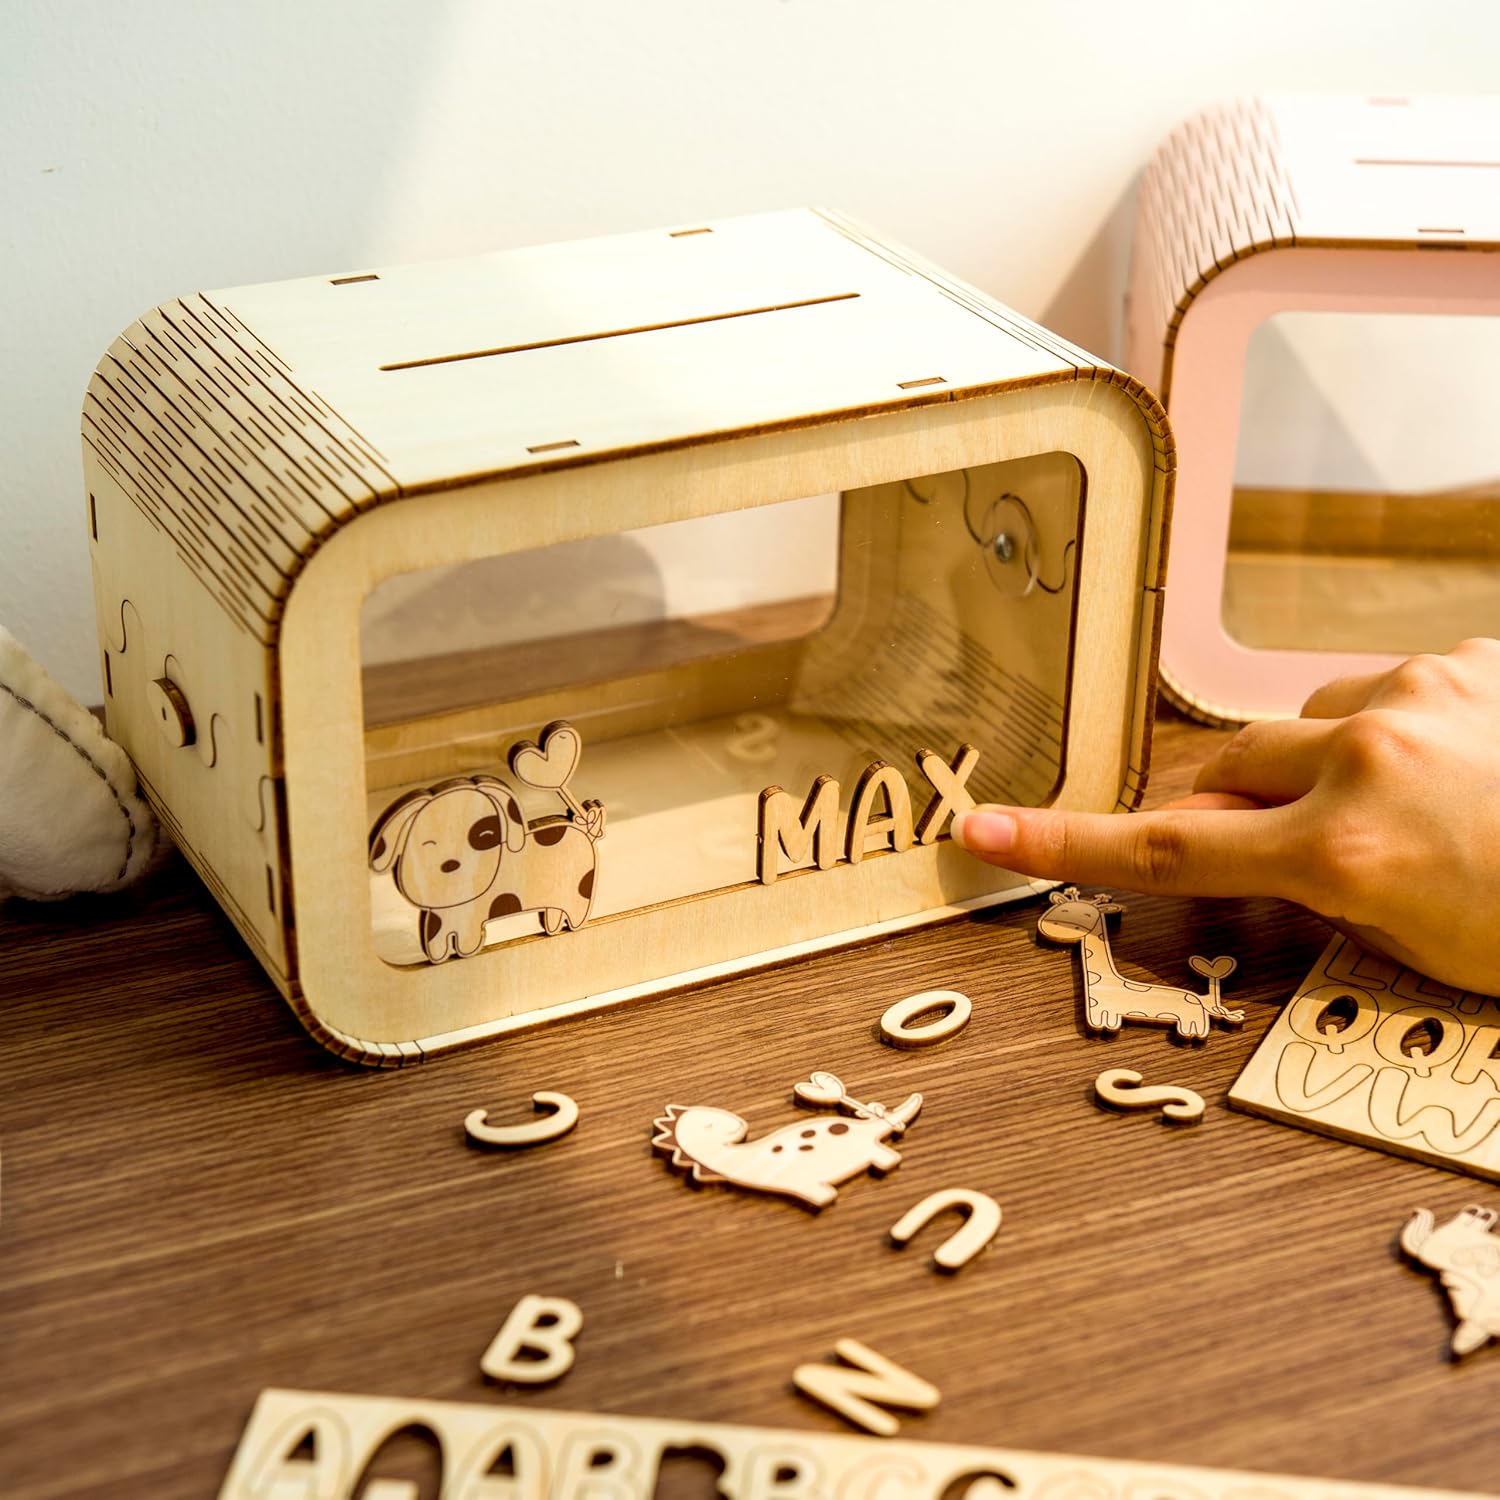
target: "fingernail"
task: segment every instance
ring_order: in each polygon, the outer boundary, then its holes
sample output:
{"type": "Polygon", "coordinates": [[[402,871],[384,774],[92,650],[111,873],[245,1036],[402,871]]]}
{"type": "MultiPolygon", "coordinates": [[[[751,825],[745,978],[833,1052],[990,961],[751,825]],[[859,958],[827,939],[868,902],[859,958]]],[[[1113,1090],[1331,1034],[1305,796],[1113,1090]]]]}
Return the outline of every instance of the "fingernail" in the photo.
{"type": "Polygon", "coordinates": [[[1007,854],[1015,845],[1018,829],[1017,820],[1008,814],[975,809],[956,814],[950,824],[953,839],[969,852],[984,854],[1007,854]]]}

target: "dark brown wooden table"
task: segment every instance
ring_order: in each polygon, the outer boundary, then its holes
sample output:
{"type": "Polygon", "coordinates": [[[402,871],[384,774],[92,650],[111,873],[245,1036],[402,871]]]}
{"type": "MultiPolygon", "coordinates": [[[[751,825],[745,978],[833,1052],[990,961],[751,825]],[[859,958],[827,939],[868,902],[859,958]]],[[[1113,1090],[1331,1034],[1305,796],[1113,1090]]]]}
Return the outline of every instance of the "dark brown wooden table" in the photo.
{"type": "MultiPolygon", "coordinates": [[[[1114,950],[1125,973],[1196,986],[1188,955],[1238,955],[1229,996],[1250,1013],[1243,1030],[1183,1048],[1148,1028],[1101,1040],[1083,1032],[1076,957],[1034,945],[1035,903],[521,1034],[398,1073],[353,1071],[308,1040],[190,869],[169,852],[140,888],[118,898],[0,907],[0,1493],[11,1498],[212,1496],[259,1390],[265,1385],[719,1419],[835,1432],[843,1425],[790,1390],[791,1369],[852,1335],[937,1383],[938,1410],[903,1422],[902,1436],[1493,1491],[1500,1479],[1500,1347],[1448,1361],[1449,1308],[1435,1280],[1402,1264],[1394,1236],[1414,1205],[1449,1213],[1496,1190],[1463,1177],[1226,1110],[1226,1089],[1327,938],[1321,922],[1283,903],[1129,898],[1114,950]],[[794,1082],[829,1067],[862,1098],[927,1097],[894,1175],[853,1181],[823,1214],[720,1187],[693,1188],[650,1150],[650,1123],[667,1102],[721,1103],[764,1128],[787,1120],[794,1082]],[[572,1297],[587,1316],[574,1369],[552,1388],[497,1388],[480,1374],[479,1357],[515,1300],[529,1291],[572,1297]],[[956,1278],[929,1268],[940,1225],[902,1252],[884,1238],[894,1219],[926,1192],[957,1183],[992,1192],[1006,1212],[995,1246],[956,1278]],[[573,1135],[532,1152],[488,1153],[466,1145],[461,1120],[477,1105],[524,1120],[535,1089],[568,1091],[583,1109],[573,1135]],[[925,988],[960,988],[976,1005],[970,1028],[932,1051],[896,1052],[876,1039],[876,1018],[895,999],[925,988]],[[1091,1080],[1112,1065],[1203,1092],[1209,1116],[1186,1130],[1095,1107],[1091,1080]]],[[[1166,716],[1158,727],[1151,800],[1178,793],[1219,736],[1166,716]]]]}

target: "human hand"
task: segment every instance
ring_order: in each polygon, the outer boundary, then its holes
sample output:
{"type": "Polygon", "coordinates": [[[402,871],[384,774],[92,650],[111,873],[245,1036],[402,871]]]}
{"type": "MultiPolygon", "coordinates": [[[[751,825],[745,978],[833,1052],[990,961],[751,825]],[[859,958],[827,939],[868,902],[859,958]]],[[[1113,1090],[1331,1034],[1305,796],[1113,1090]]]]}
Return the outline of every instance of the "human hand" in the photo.
{"type": "Polygon", "coordinates": [[[982,805],[953,819],[953,838],[980,859],[1033,876],[1177,895],[1282,897],[1303,904],[1367,946],[1441,982],[1487,994],[1500,994],[1500,641],[1474,638],[1445,655],[1416,656],[1391,671],[1336,680],[1313,692],[1299,718],[1249,724],[1199,769],[1193,794],[1152,812],[1125,816],[982,805]]]}

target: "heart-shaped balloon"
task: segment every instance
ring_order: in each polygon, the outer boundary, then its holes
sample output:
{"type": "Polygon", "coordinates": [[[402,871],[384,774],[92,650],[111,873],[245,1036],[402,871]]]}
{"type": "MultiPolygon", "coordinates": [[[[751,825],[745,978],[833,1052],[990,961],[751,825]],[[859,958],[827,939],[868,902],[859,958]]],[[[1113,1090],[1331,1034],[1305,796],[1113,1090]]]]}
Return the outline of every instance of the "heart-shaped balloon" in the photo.
{"type": "Polygon", "coordinates": [[[581,753],[581,740],[577,731],[569,724],[560,721],[547,726],[542,733],[539,745],[527,742],[514,746],[510,756],[510,766],[517,778],[526,785],[539,789],[558,790],[567,784],[576,770],[581,753]]]}
{"type": "Polygon", "coordinates": [[[1237,961],[1231,956],[1224,955],[1211,960],[1196,955],[1189,959],[1189,965],[1197,973],[1208,978],[1222,980],[1230,976],[1237,967],[1237,961]]]}
{"type": "Polygon", "coordinates": [[[833,1074],[823,1071],[815,1071],[809,1079],[794,1085],[794,1093],[797,1098],[805,1102],[817,1105],[832,1105],[841,1102],[845,1092],[841,1081],[833,1074]]]}

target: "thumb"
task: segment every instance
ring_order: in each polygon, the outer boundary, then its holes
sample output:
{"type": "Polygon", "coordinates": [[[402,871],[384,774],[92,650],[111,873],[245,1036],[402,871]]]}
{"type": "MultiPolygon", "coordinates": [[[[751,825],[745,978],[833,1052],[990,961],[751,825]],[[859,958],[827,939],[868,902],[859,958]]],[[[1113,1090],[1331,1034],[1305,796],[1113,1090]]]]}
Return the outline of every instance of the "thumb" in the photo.
{"type": "Polygon", "coordinates": [[[1193,809],[1161,810],[1139,814],[1105,814],[981,805],[952,819],[953,839],[983,861],[1034,877],[1119,887],[1153,894],[1219,896],[1289,896],[1297,867],[1299,817],[1292,805],[1255,810],[1193,809]]]}

